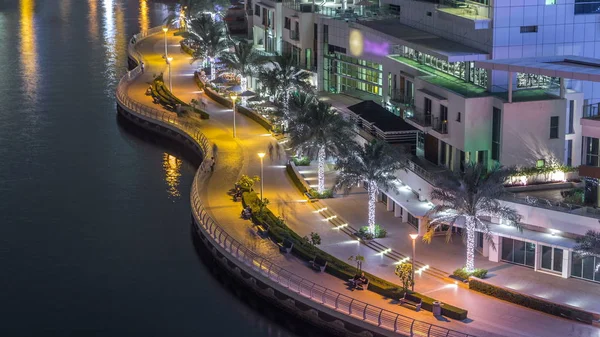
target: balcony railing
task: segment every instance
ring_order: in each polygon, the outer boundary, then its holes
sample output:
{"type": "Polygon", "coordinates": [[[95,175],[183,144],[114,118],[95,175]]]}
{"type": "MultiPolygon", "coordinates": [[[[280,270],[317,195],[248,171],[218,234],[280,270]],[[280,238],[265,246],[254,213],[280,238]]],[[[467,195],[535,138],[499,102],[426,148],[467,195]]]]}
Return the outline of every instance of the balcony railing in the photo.
{"type": "Polygon", "coordinates": [[[390,98],[390,100],[401,104],[410,105],[410,106],[414,105],[414,98],[412,95],[408,95],[399,89],[393,89],[390,98]]]}
{"type": "Polygon", "coordinates": [[[440,0],[438,7],[441,10],[446,13],[470,19],[487,19],[491,18],[490,6],[482,4],[478,2],[470,1],[448,0],[440,0]]]}
{"type": "Polygon", "coordinates": [[[595,104],[584,105],[583,108],[583,117],[586,118],[593,118],[595,119],[600,117],[599,115],[600,109],[600,103],[593,103],[595,104]]]}
{"type": "Polygon", "coordinates": [[[298,41],[299,41],[299,32],[294,30],[290,30],[289,32],[289,36],[291,40],[298,41]]]}
{"type": "Polygon", "coordinates": [[[405,116],[405,118],[413,121],[423,127],[431,127],[432,125],[433,117],[430,111],[425,111],[420,108],[416,107],[411,107],[407,112],[405,116]]]}
{"type": "Polygon", "coordinates": [[[441,120],[437,117],[434,117],[433,125],[432,126],[433,130],[441,134],[447,134],[448,132],[448,125],[447,120],[441,120]]]}

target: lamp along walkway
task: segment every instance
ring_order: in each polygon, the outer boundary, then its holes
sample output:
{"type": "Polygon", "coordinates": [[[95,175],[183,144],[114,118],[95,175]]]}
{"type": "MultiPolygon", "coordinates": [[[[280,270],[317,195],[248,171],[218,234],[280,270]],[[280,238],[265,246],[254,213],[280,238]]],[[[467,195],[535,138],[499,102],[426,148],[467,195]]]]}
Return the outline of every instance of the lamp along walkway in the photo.
{"type": "MultiPolygon", "coordinates": [[[[399,306],[397,302],[368,291],[349,291],[343,281],[325,273],[316,273],[302,261],[290,255],[282,255],[274,243],[257,236],[250,222],[240,218],[241,204],[233,202],[227,192],[242,174],[260,175],[260,160],[257,153],[266,151],[270,143],[275,144],[275,139],[255,122],[240,114],[236,117],[237,127],[237,138],[232,138],[233,112],[208,99],[206,109],[210,115],[210,120],[201,120],[197,116],[178,117],[172,112],[166,112],[174,117],[169,122],[186,128],[186,132],[193,134],[196,126],[213,145],[216,166],[209,180],[197,179],[193,187],[199,194],[196,200],[203,200],[206,217],[210,217],[225,230],[230,240],[228,244],[236,243],[260,255],[250,257],[252,261],[262,259],[288,271],[292,270],[296,276],[364,304],[363,309],[366,316],[367,306],[419,321],[420,325],[428,326],[433,325],[457,331],[441,335],[460,336],[458,331],[475,336],[598,336],[599,330],[594,327],[575,323],[504,302],[445,283],[434,277],[423,275],[418,281],[416,290],[429,296],[437,297],[436,291],[448,288],[452,294],[443,298],[449,303],[469,310],[469,318],[464,322],[435,317],[423,310],[419,312],[399,306]]],[[[362,254],[366,259],[364,266],[367,271],[382,263],[370,249],[349,240],[346,235],[335,230],[306,202],[286,175],[285,168],[286,159],[284,154],[281,158],[265,158],[264,194],[271,202],[269,207],[275,214],[284,218],[288,226],[302,236],[317,231],[324,239],[320,248],[344,261],[351,255],[362,254]]],[[[167,67],[163,58],[164,44],[163,36],[159,34],[143,39],[135,46],[141,55],[145,64],[145,72],[131,80],[124,92],[131,104],[157,110],[167,111],[152,103],[152,98],[144,94],[153,75],[166,71],[167,67]]],[[[172,73],[173,93],[185,102],[199,98],[199,91],[193,79],[194,66],[190,65],[190,56],[180,51],[179,44],[180,38],[168,35],[169,55],[173,57],[171,67],[172,73]]],[[[392,279],[375,271],[376,275],[398,283],[398,279],[392,279]]],[[[385,267],[392,271],[393,265],[385,267]]]]}

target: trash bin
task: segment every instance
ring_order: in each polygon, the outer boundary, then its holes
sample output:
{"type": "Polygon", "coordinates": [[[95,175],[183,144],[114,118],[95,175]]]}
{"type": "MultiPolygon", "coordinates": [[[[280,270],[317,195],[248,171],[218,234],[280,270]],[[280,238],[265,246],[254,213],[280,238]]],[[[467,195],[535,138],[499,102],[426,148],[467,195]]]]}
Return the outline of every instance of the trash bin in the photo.
{"type": "Polygon", "coordinates": [[[434,301],[433,304],[432,312],[434,316],[441,316],[441,306],[442,306],[441,302],[438,301],[434,301]]]}

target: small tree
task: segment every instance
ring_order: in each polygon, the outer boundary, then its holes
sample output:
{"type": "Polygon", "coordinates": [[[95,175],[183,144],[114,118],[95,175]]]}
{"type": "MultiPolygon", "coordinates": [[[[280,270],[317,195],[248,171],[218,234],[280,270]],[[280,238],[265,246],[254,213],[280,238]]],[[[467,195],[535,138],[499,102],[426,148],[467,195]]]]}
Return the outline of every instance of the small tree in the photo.
{"type": "Polygon", "coordinates": [[[400,279],[402,283],[403,291],[407,292],[409,286],[411,286],[415,283],[412,277],[412,265],[411,263],[403,262],[403,263],[396,266],[395,273],[400,279]]]}
{"type": "Polygon", "coordinates": [[[265,208],[270,203],[268,199],[267,198],[263,198],[262,201],[259,197],[256,202],[257,206],[258,204],[259,211],[259,215],[262,216],[265,208]]]}
{"type": "Polygon", "coordinates": [[[352,262],[352,261],[356,262],[356,266],[357,274],[360,274],[362,271],[362,265],[365,259],[364,260],[364,256],[356,254],[358,255],[354,256],[350,256],[348,259],[348,261],[352,262]]]}
{"type": "Polygon", "coordinates": [[[319,234],[314,232],[312,232],[308,235],[310,236],[305,236],[303,239],[307,242],[314,247],[321,244],[321,238],[319,234]]]}
{"type": "Polygon", "coordinates": [[[246,175],[242,175],[236,184],[242,188],[243,189],[250,191],[253,187],[255,183],[260,181],[260,178],[257,176],[252,177],[252,178],[246,175]]]}
{"type": "MultiPolygon", "coordinates": [[[[575,252],[582,256],[600,256],[600,232],[592,230],[588,230],[584,236],[578,237],[576,241],[578,245],[573,248],[575,252]]],[[[600,268],[600,263],[595,266],[596,273],[600,268]]]]}

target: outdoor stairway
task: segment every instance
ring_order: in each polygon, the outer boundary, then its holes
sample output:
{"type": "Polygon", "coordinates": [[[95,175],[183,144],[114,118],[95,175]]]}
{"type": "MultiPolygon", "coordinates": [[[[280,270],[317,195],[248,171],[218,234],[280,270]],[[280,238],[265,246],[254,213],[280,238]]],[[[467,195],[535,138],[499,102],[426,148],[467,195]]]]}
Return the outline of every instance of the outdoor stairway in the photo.
{"type": "MultiPolygon", "coordinates": [[[[332,227],[346,234],[355,240],[360,240],[355,234],[359,230],[353,227],[346,221],[327,207],[320,201],[316,201],[311,203],[310,203],[317,212],[332,225],[332,227]]],[[[409,261],[411,258],[383,245],[374,239],[367,243],[363,241],[361,243],[376,252],[393,260],[396,264],[400,261],[409,261]]],[[[415,260],[415,272],[421,271],[429,275],[443,279],[448,279],[450,274],[439,269],[430,267],[423,263],[415,260]]]]}

